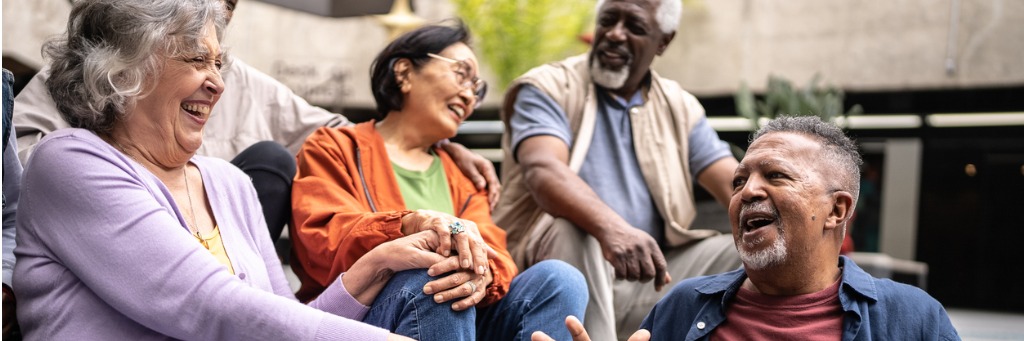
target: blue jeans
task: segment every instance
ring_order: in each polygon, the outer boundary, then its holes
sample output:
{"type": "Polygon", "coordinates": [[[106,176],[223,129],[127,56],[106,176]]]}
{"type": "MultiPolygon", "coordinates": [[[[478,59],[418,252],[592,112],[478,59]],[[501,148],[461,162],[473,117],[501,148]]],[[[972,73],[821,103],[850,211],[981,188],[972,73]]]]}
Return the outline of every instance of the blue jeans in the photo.
{"type": "Polygon", "coordinates": [[[397,273],[378,296],[363,321],[418,340],[528,340],[534,331],[543,331],[558,340],[572,340],[564,325],[566,315],[574,315],[582,319],[589,298],[584,278],[578,270],[562,261],[548,260],[536,264],[514,278],[506,296],[495,304],[485,308],[476,308],[458,312],[451,309],[451,302],[440,304],[434,302],[432,296],[423,294],[422,289],[425,284],[435,278],[428,276],[425,269],[410,270],[397,273]]]}

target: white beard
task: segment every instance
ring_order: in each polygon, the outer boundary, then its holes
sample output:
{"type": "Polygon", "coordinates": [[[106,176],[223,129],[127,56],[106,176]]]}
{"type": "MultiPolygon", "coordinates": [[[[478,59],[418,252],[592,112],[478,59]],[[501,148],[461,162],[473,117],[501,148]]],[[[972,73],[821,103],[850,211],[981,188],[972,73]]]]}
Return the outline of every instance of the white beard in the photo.
{"type": "MultiPolygon", "coordinates": [[[[762,270],[769,266],[780,264],[786,259],[787,253],[787,247],[784,233],[780,227],[778,236],[772,244],[766,248],[759,251],[751,252],[742,247],[737,247],[741,261],[747,269],[756,270],[762,270]]],[[[753,244],[760,244],[764,240],[756,240],[753,244]]]]}
{"type": "Polygon", "coordinates": [[[617,71],[605,69],[601,66],[599,61],[595,58],[592,58],[590,65],[590,71],[592,79],[595,83],[607,89],[618,89],[622,87],[630,75],[628,68],[624,67],[620,70],[617,71]]]}

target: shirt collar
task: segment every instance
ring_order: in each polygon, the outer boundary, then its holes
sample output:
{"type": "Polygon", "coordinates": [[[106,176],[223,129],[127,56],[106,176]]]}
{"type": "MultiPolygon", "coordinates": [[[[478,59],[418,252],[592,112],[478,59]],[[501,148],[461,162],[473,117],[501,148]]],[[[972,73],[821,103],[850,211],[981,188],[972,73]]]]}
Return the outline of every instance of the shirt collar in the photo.
{"type": "Polygon", "coordinates": [[[878,301],[878,294],[873,277],[859,267],[851,260],[845,256],[840,256],[838,265],[843,268],[842,290],[848,290],[874,301],[878,301]]]}
{"type": "MultiPolygon", "coordinates": [[[[842,282],[842,289],[851,291],[873,301],[877,301],[878,295],[873,278],[845,256],[840,256],[838,260],[838,266],[843,267],[842,282]]],[[[710,280],[704,284],[695,289],[702,294],[711,295],[725,293],[724,298],[729,299],[747,277],[742,267],[741,268],[715,276],[710,280]]]]}
{"type": "Polygon", "coordinates": [[[640,89],[628,99],[622,98],[607,91],[600,91],[598,97],[599,99],[612,107],[619,109],[625,109],[637,106],[642,106],[644,103],[643,89],[640,89]]]}
{"type": "Polygon", "coordinates": [[[744,269],[741,267],[738,269],[710,277],[709,281],[694,289],[701,294],[706,295],[721,295],[721,302],[718,303],[724,308],[735,294],[742,284],[746,277],[744,269]]]}

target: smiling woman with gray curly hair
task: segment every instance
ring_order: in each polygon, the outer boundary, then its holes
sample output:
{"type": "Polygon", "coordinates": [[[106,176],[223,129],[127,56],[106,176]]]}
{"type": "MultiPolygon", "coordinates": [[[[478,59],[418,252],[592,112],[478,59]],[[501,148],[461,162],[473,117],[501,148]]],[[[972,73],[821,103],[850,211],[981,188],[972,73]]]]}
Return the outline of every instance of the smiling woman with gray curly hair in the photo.
{"type": "Polygon", "coordinates": [[[49,133],[35,148],[23,178],[13,287],[18,289],[18,317],[26,339],[94,339],[98,340],[179,339],[228,340],[279,339],[406,339],[360,321],[385,283],[375,281],[378,271],[396,272],[435,263],[442,257],[432,252],[440,242],[431,233],[381,245],[337,280],[331,282],[320,297],[306,305],[297,301],[291,291],[271,240],[251,179],[224,160],[194,155],[202,143],[204,126],[225,88],[219,71],[224,62],[219,39],[224,25],[224,3],[217,0],[79,0],[74,3],[66,35],[45,45],[51,64],[47,86],[61,114],[74,127],[49,133]],[[385,254],[409,254],[401,263],[379,261],[385,254]]]}
{"type": "Polygon", "coordinates": [[[51,59],[52,75],[47,84],[50,93],[63,116],[73,127],[87,129],[99,133],[109,133],[116,121],[124,118],[127,108],[134,104],[136,98],[152,88],[153,84],[145,84],[148,75],[158,74],[165,58],[205,55],[204,47],[200,42],[205,36],[207,23],[213,23],[219,41],[226,23],[223,8],[217,1],[154,1],[143,6],[133,2],[116,2],[90,1],[74,6],[66,32],[79,32],[46,43],[43,49],[46,56],[51,59]]]}

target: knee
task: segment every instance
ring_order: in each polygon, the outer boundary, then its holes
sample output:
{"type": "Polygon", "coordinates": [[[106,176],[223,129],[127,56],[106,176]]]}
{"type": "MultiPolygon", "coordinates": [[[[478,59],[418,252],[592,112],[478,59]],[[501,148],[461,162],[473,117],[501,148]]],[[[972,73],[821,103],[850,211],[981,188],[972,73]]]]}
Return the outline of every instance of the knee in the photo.
{"type": "Polygon", "coordinates": [[[396,273],[389,281],[381,295],[386,295],[400,300],[403,305],[415,310],[419,313],[427,313],[438,316],[447,316],[453,319],[458,318],[465,318],[465,313],[453,310],[450,305],[453,301],[445,303],[436,303],[433,298],[435,296],[426,294],[423,291],[425,285],[429,282],[436,279],[427,274],[427,269],[412,269],[396,273]]]}
{"type": "Polygon", "coordinates": [[[396,273],[388,282],[384,291],[395,293],[399,293],[410,300],[418,302],[429,302],[428,306],[446,306],[446,305],[434,303],[433,296],[425,294],[423,290],[426,284],[431,281],[437,279],[427,274],[427,269],[411,269],[396,273]]]}
{"type": "Polygon", "coordinates": [[[432,279],[427,273],[427,269],[411,269],[395,273],[385,286],[391,290],[399,290],[409,294],[413,294],[416,296],[428,296],[423,294],[423,288],[427,282],[431,281],[432,279]]]}
{"type": "Polygon", "coordinates": [[[261,171],[272,172],[288,179],[293,178],[296,172],[296,165],[294,156],[288,150],[278,143],[271,141],[262,141],[256,143],[242,151],[232,162],[244,171],[248,172],[253,171],[261,171]]]}
{"type": "Polygon", "coordinates": [[[527,271],[534,273],[534,279],[529,286],[537,288],[538,292],[550,293],[554,297],[582,297],[583,302],[588,301],[588,290],[586,280],[582,273],[576,268],[563,261],[557,260],[545,260],[530,267],[527,271]]]}

